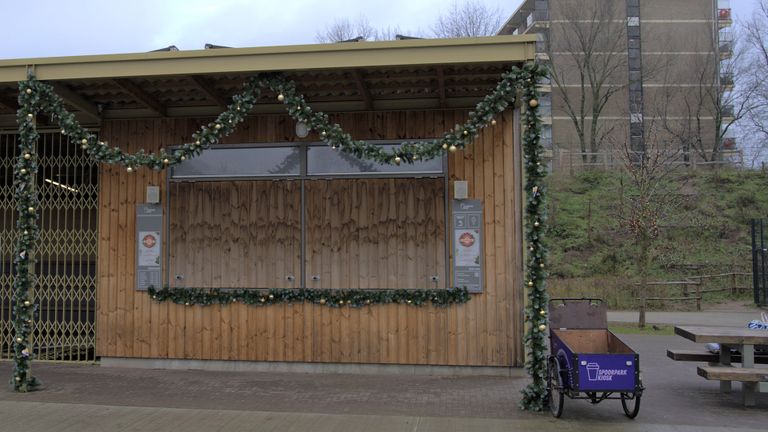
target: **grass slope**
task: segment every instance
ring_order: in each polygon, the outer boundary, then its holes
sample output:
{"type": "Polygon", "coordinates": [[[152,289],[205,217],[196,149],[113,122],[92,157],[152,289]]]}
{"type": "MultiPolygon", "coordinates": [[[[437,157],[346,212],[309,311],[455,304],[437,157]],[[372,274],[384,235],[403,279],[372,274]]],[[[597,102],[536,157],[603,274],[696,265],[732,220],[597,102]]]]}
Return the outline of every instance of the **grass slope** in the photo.
{"type": "MultiPolygon", "coordinates": [[[[552,295],[586,295],[607,298],[611,307],[632,307],[634,298],[635,246],[620,218],[627,207],[632,191],[626,174],[619,171],[589,171],[574,176],[550,178],[548,238],[552,295]]],[[[751,272],[751,243],[749,220],[753,218],[768,218],[768,175],[758,171],[719,170],[715,171],[681,171],[670,178],[667,188],[676,196],[676,203],[660,223],[661,233],[653,252],[654,262],[652,278],[656,280],[679,280],[698,274],[714,274],[734,271],[751,272]]],[[[654,296],[680,295],[680,286],[655,288],[654,296]]],[[[707,279],[707,288],[728,283],[727,278],[707,279]]],[[[745,287],[752,280],[742,276],[736,283],[745,287]]],[[[704,298],[715,300],[722,296],[712,293],[704,298]]],[[[668,304],[657,308],[675,308],[668,304]]]]}

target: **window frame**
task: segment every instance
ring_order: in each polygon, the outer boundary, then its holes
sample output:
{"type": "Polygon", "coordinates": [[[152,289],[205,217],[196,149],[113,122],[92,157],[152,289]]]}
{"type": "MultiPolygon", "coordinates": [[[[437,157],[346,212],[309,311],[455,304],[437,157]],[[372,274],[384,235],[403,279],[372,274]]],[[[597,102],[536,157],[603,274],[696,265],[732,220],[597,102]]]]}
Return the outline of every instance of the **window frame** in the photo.
{"type": "MultiPolygon", "coordinates": [[[[451,288],[451,271],[450,256],[452,244],[450,236],[450,200],[448,164],[447,154],[441,157],[441,172],[381,172],[333,173],[311,174],[307,172],[309,147],[328,147],[323,141],[312,141],[310,142],[286,142],[223,144],[217,145],[205,151],[234,148],[272,148],[295,147],[301,149],[300,169],[298,174],[281,174],[238,176],[205,176],[173,177],[173,166],[165,177],[165,198],[163,206],[166,217],[164,222],[166,239],[170,239],[171,212],[170,182],[257,181],[282,180],[300,181],[301,204],[300,209],[300,275],[297,288],[312,289],[307,282],[307,258],[306,190],[306,181],[321,179],[362,179],[411,178],[415,179],[426,178],[442,178],[444,194],[443,200],[444,224],[444,259],[445,265],[443,271],[445,279],[444,289],[451,288]]],[[[171,287],[170,263],[171,259],[171,241],[165,241],[165,264],[166,285],[171,287]]],[[[373,144],[399,144],[404,140],[369,140],[373,144]]],[[[432,139],[407,140],[417,142],[426,142],[432,139]]],[[[441,282],[435,281],[435,289],[441,282]]],[[[252,289],[269,289],[260,287],[252,289]]]]}

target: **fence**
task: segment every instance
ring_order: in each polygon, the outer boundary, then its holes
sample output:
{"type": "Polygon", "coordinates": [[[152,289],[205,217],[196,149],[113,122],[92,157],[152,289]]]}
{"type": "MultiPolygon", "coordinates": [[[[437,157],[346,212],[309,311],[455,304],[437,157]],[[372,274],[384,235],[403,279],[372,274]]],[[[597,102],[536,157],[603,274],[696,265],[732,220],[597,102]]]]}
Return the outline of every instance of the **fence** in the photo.
{"type": "MultiPolygon", "coordinates": [[[[732,298],[745,292],[751,288],[745,284],[739,285],[739,277],[753,276],[753,273],[734,272],[720,273],[722,274],[690,276],[685,279],[677,281],[660,281],[648,282],[646,285],[650,287],[656,287],[660,286],[665,287],[680,287],[680,295],[663,297],[661,296],[640,296],[635,299],[640,302],[640,309],[646,309],[648,301],[677,302],[694,302],[697,311],[701,311],[701,304],[703,300],[703,295],[707,293],[722,292],[728,292],[732,298]],[[722,283],[715,287],[711,287],[710,281],[724,280],[725,287],[722,283]],[[693,287],[693,293],[689,288],[693,287]]],[[[635,284],[637,288],[641,284],[635,284]]]]}
{"type": "MultiPolygon", "coordinates": [[[[572,174],[589,169],[597,169],[608,170],[622,168],[625,162],[614,152],[574,152],[566,149],[554,148],[552,152],[552,171],[556,173],[567,173],[572,174]]],[[[682,152],[670,162],[671,165],[694,170],[709,167],[719,168],[726,167],[744,168],[744,150],[721,150],[721,156],[718,160],[710,161],[703,160],[696,154],[688,152],[682,152]]]]}
{"type": "Polygon", "coordinates": [[[765,225],[763,219],[753,219],[751,222],[752,248],[753,279],[754,299],[755,304],[762,306],[768,306],[768,243],[766,239],[765,225]]]}

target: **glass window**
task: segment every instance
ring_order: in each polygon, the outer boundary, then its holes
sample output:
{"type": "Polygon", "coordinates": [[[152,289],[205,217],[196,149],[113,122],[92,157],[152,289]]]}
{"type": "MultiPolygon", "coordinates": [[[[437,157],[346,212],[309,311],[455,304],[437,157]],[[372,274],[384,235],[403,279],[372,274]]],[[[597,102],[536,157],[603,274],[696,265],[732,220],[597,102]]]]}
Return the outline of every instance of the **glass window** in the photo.
{"type": "Polygon", "coordinates": [[[267,177],[284,176],[297,176],[301,174],[301,147],[224,147],[204,150],[199,156],[187,160],[173,168],[171,178],[176,179],[222,178],[267,177]]]}
{"type": "MultiPolygon", "coordinates": [[[[385,174],[409,174],[430,175],[443,173],[443,160],[439,157],[426,161],[421,161],[413,163],[403,163],[399,165],[390,165],[380,164],[374,161],[359,159],[353,155],[336,150],[324,145],[320,146],[312,146],[308,148],[307,175],[324,175],[385,174]]],[[[392,144],[385,144],[381,146],[387,150],[400,146],[392,144]]]]}

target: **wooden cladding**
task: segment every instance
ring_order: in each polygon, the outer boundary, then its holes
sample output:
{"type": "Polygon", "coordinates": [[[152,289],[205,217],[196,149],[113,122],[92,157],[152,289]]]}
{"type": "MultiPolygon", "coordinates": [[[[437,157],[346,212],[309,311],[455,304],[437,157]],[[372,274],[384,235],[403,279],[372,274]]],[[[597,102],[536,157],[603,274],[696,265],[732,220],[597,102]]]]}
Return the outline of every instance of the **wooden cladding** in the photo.
{"type": "MultiPolygon", "coordinates": [[[[444,288],[446,278],[445,255],[445,195],[443,179],[394,179],[355,179],[309,180],[305,182],[306,209],[305,286],[309,288],[347,289],[352,288],[444,288]]],[[[231,288],[301,288],[301,180],[261,181],[170,183],[170,270],[172,287],[231,288]]]]}
{"type": "MultiPolygon", "coordinates": [[[[485,290],[466,304],[444,308],[385,305],[355,309],[302,304],[260,307],[238,304],[204,307],[152,302],[145,292],[135,291],[135,204],[143,202],[146,185],[165,185],[165,173],[142,169],[130,174],[120,167],[102,164],[100,177],[98,278],[97,349],[98,356],[125,357],[273,361],[502,366],[522,365],[522,274],[520,162],[513,131],[513,114],[508,112],[497,118],[498,125],[484,130],[471,146],[448,157],[449,179],[469,181],[469,198],[484,201],[484,242],[485,290]]],[[[440,251],[431,252],[428,236],[440,237],[440,213],[412,215],[423,228],[402,232],[387,224],[387,253],[378,239],[376,258],[351,249],[307,251],[308,266],[332,274],[320,277],[321,284],[343,283],[340,279],[334,282],[334,269],[358,267],[358,284],[380,282],[393,276],[420,279],[438,271],[440,251]],[[396,261],[409,254],[389,246],[389,235],[401,236],[404,251],[413,248],[417,262],[396,261]],[[439,260],[432,264],[418,265],[421,253],[439,260]],[[382,256],[396,255],[397,259],[387,262],[384,274],[382,256]],[[324,262],[329,253],[338,258],[324,262]],[[427,249],[415,247],[423,240],[427,249]]],[[[408,205],[428,207],[430,198],[437,207],[437,182],[433,193],[427,183],[413,182],[414,189],[392,199],[383,192],[392,186],[392,181],[374,194],[367,182],[340,183],[307,180],[307,188],[319,192],[306,194],[308,213],[317,214],[319,205],[340,216],[336,223],[351,226],[354,196],[372,218],[384,218],[383,206],[393,222],[409,215],[408,205]],[[331,188],[338,198],[320,199],[331,188]],[[405,206],[390,205],[405,199],[405,206]]],[[[430,111],[333,114],[331,120],[344,126],[356,139],[432,138],[466,119],[465,111],[430,111]]],[[[103,122],[102,138],[129,151],[153,151],[187,141],[190,134],[207,119],[150,119],[103,122]]],[[[230,143],[282,142],[295,140],[294,123],[285,116],[252,116],[225,142],[230,143]]],[[[229,191],[229,204],[223,203],[216,211],[240,219],[246,214],[244,204],[232,205],[232,201],[243,202],[239,187],[236,197],[229,191]]],[[[230,251],[229,260],[220,267],[221,280],[234,272],[243,277],[243,258],[230,251]]],[[[308,220],[307,243],[323,244],[322,234],[335,226],[311,227],[314,222],[308,220]]],[[[203,230],[214,230],[214,224],[188,210],[186,214],[203,230]]],[[[348,231],[363,237],[374,235],[363,223],[348,231]]],[[[215,228],[225,234],[226,230],[244,229],[220,225],[215,228]]],[[[283,195],[284,205],[296,205],[283,195]]],[[[211,198],[219,194],[210,189],[211,198]]]]}
{"type": "Polygon", "coordinates": [[[331,180],[310,180],[306,182],[307,221],[307,288],[445,288],[445,224],[444,179],[336,179],[331,180]],[[434,275],[438,283],[430,281],[434,275]]]}
{"type": "Polygon", "coordinates": [[[301,239],[300,216],[301,194],[299,181],[279,181],[261,181],[170,183],[169,215],[170,219],[170,271],[172,287],[229,288],[298,288],[301,239]]]}

